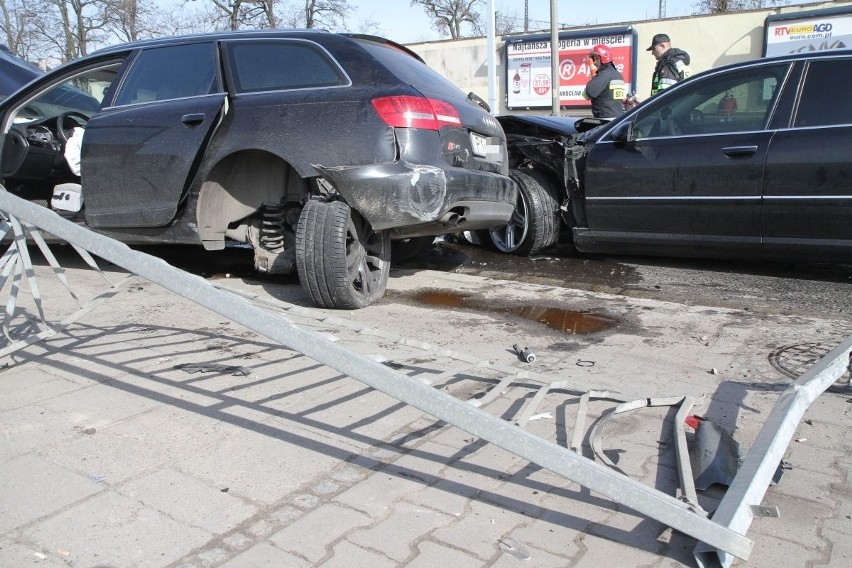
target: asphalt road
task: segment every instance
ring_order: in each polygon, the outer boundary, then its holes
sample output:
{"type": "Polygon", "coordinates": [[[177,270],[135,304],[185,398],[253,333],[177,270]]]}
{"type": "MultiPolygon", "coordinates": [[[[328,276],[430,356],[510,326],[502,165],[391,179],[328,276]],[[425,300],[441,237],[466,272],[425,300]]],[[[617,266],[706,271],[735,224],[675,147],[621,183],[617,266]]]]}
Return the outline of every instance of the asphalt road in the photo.
{"type": "MultiPolygon", "coordinates": [[[[483,276],[640,298],[658,299],[693,306],[723,307],[770,314],[852,318],[852,265],[772,263],[644,257],[609,257],[571,254],[565,251],[555,250],[529,258],[501,254],[463,243],[437,242],[417,258],[400,266],[408,269],[417,268],[483,276]]],[[[209,277],[226,274],[265,280],[284,285],[299,286],[296,276],[252,276],[251,253],[246,250],[235,249],[205,253],[194,247],[145,247],[146,252],[159,256],[179,267],[209,277]]]]}
{"type": "Polygon", "coordinates": [[[466,244],[437,243],[426,254],[406,265],[462,273],[500,276],[507,279],[554,285],[562,287],[670,301],[690,305],[743,309],[761,313],[813,316],[852,316],[852,265],[770,263],[642,257],[609,257],[573,254],[557,250],[530,258],[499,254],[466,244]]]}

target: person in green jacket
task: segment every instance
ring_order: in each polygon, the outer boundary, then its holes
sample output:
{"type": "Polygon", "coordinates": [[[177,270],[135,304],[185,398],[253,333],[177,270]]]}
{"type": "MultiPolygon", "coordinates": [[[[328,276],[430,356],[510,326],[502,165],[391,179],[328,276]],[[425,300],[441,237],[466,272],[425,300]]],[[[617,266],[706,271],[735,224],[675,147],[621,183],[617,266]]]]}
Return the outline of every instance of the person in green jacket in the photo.
{"type": "Polygon", "coordinates": [[[680,49],[671,47],[671,40],[667,34],[656,34],[653,38],[651,46],[646,49],[654,55],[657,62],[652,78],[651,96],[652,96],[680,81],[685,79],[691,75],[690,62],[690,57],[688,53],[680,49]]]}

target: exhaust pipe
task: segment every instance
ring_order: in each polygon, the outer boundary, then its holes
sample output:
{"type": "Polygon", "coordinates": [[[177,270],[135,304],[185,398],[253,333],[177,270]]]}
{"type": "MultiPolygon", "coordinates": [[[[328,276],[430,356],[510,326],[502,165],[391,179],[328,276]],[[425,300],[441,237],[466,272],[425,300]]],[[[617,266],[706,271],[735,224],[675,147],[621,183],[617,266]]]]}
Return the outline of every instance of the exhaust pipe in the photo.
{"type": "Polygon", "coordinates": [[[463,224],[466,220],[466,218],[454,212],[447,212],[442,218],[441,216],[440,223],[453,227],[463,224]]]}

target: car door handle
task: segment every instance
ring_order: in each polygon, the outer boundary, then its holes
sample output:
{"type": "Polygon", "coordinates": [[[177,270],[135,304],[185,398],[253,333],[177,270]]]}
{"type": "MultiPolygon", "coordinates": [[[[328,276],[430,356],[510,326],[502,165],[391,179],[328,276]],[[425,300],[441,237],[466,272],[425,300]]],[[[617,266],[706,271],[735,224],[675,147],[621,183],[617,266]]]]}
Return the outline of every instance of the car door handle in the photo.
{"type": "Polygon", "coordinates": [[[758,147],[756,146],[739,146],[727,147],[722,149],[722,153],[728,157],[732,158],[743,157],[747,157],[753,155],[757,151],[758,147]]]}
{"type": "Polygon", "coordinates": [[[181,116],[181,121],[184,125],[191,126],[196,126],[200,124],[204,121],[205,117],[205,113],[192,113],[181,116]]]}

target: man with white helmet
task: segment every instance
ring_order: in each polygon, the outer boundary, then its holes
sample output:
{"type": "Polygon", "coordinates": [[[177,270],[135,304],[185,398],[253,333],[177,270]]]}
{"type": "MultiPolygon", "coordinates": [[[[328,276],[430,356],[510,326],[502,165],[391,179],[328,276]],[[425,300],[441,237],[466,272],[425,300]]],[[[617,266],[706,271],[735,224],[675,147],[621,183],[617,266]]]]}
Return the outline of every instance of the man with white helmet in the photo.
{"type": "Polygon", "coordinates": [[[583,97],[591,101],[593,116],[597,118],[615,118],[624,112],[623,101],[627,95],[627,91],[623,76],[615,66],[610,48],[604,45],[600,44],[594,46],[588,55],[593,71],[593,77],[587,84],[583,92],[583,97]]]}

